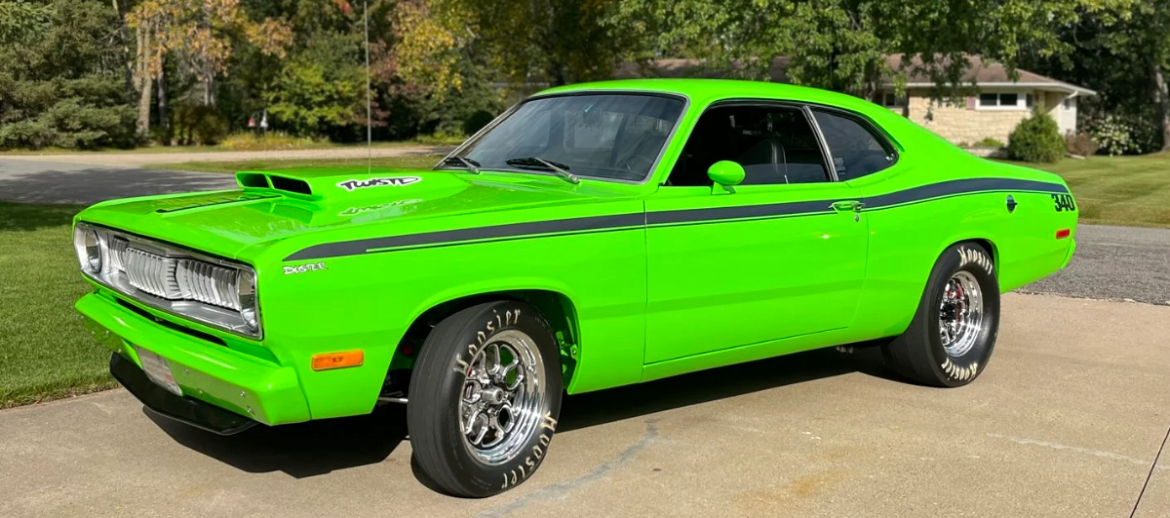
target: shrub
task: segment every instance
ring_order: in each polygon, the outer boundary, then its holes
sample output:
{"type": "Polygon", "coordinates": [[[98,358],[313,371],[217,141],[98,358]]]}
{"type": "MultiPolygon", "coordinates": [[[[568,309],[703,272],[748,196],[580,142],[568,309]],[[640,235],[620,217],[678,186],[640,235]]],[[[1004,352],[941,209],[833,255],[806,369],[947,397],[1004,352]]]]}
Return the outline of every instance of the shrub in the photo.
{"type": "Polygon", "coordinates": [[[463,122],[463,133],[466,135],[473,135],[493,120],[494,116],[490,111],[480,109],[474,112],[463,122]]]}
{"type": "Polygon", "coordinates": [[[227,121],[216,112],[215,108],[207,106],[178,106],[172,112],[172,126],[176,138],[180,144],[190,145],[191,144],[214,145],[222,141],[227,135],[230,129],[227,121]]]}
{"type": "Polygon", "coordinates": [[[295,137],[283,132],[272,132],[260,133],[253,131],[233,133],[222,140],[221,145],[232,150],[277,150],[302,148],[315,142],[313,139],[295,137]]]}
{"type": "Polygon", "coordinates": [[[1076,134],[1071,134],[1066,136],[1066,149],[1068,153],[1081,156],[1089,156],[1094,155],[1099,147],[1096,141],[1086,132],[1081,132],[1076,134]]]}
{"type": "Polygon", "coordinates": [[[1008,154],[1012,159],[1028,162],[1044,162],[1053,163],[1059,161],[1065,153],[1065,143],[1059,132],[1057,124],[1049,115],[1036,111],[1030,117],[1021,121],[1009,136],[1008,154]]]}
{"type": "Polygon", "coordinates": [[[981,148],[991,148],[996,149],[1003,148],[1004,146],[1003,142],[991,137],[987,137],[979,141],[974,144],[974,147],[981,148]]]}
{"type": "Polygon", "coordinates": [[[1156,149],[1158,141],[1158,134],[1157,127],[1147,118],[1139,116],[1111,114],[1089,120],[1087,126],[1088,133],[1097,143],[1100,149],[1109,155],[1137,154],[1156,149]]]}
{"type": "Polygon", "coordinates": [[[128,147],[136,144],[134,110],[123,103],[123,90],[116,80],[92,76],[76,79],[57,78],[46,81],[18,81],[6,74],[0,74],[0,149],[57,147],[68,148],[128,147]]]}

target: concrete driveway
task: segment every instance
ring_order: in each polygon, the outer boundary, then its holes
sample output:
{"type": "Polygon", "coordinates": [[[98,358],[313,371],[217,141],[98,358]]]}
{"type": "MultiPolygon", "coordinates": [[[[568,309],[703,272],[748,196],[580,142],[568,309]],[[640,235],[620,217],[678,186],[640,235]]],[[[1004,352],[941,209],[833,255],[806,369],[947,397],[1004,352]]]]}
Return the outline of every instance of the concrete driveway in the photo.
{"type": "MultiPolygon", "coordinates": [[[[975,384],[955,391],[921,387],[893,379],[873,349],[848,355],[825,350],[665,380],[651,384],[567,398],[551,455],[536,476],[516,490],[485,501],[446,497],[429,490],[412,472],[401,407],[387,407],[372,416],[248,431],[225,439],[148,416],[131,396],[119,391],[0,412],[0,516],[285,516],[726,516],[948,516],[1129,516],[1170,421],[1170,307],[1011,293],[1004,298],[1003,321],[994,361],[975,384]]],[[[1162,458],[1136,516],[1150,518],[1170,515],[1170,459],[1162,458]]]]}

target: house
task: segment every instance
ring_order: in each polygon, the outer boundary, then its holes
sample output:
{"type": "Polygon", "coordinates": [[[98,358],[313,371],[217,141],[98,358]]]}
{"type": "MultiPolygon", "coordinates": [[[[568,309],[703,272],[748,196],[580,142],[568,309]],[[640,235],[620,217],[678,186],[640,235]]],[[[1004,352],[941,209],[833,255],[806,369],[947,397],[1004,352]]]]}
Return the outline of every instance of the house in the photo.
{"type": "MultiPolygon", "coordinates": [[[[965,84],[975,84],[979,94],[965,98],[963,104],[939,103],[931,101],[929,92],[934,85],[924,73],[911,73],[907,80],[905,97],[896,96],[893,82],[888,79],[883,81],[876,102],[896,111],[954,143],[975,143],[988,138],[1006,143],[1011,132],[1021,120],[1028,117],[1034,107],[1046,112],[1055,120],[1062,135],[1077,132],[1077,101],[1079,97],[1096,95],[1095,91],[1017,68],[1018,80],[1012,80],[1002,64],[985,62],[977,56],[970,56],[970,66],[961,81],[965,84]]],[[[895,67],[900,57],[890,56],[891,64],[895,67]]]]}
{"type": "MultiPolygon", "coordinates": [[[[1003,65],[984,61],[979,56],[968,56],[970,65],[961,82],[976,86],[978,94],[967,98],[960,104],[931,101],[930,90],[934,85],[925,73],[914,71],[921,62],[916,58],[909,68],[905,96],[898,96],[891,78],[883,78],[873,101],[898,112],[956,144],[975,144],[988,138],[1006,143],[1011,132],[1021,120],[1028,117],[1034,107],[1048,112],[1057,123],[1062,134],[1077,132],[1077,101],[1079,97],[1097,95],[1094,91],[1017,68],[1018,80],[1012,80],[1003,65]]],[[[626,62],[616,73],[616,78],[659,77],[675,78],[688,77],[727,77],[724,73],[703,67],[701,61],[690,59],[658,59],[646,66],[626,62]]],[[[769,71],[770,81],[787,82],[788,58],[780,57],[774,60],[769,71]]],[[[897,68],[902,57],[894,55],[886,57],[892,68],[897,68]]]]}

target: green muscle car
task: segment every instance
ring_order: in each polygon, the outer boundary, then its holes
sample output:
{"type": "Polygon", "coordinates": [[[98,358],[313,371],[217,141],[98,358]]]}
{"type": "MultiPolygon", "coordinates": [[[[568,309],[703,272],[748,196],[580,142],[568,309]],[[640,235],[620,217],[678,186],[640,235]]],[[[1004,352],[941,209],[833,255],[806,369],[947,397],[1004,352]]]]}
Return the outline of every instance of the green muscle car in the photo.
{"type": "Polygon", "coordinates": [[[110,371],[154,412],[224,435],[257,424],[276,425],[371,413],[379,403],[405,403],[413,453],[421,469],[443,490],[462,497],[495,495],[530,478],[548,453],[564,396],[819,348],[864,342],[880,345],[891,368],[919,384],[956,388],[971,382],[985,370],[996,339],[1001,293],[1049,275],[1066,265],[1073,254],[1077,209],[1066,183],[1052,174],[973,157],[888,109],[846,95],[780,84],[707,80],[636,80],[574,85],[547,90],[514,106],[429,170],[342,168],[239,172],[238,190],[138,198],[97,204],[76,216],[74,241],[83,275],[95,288],[75,305],[112,352],[110,371]]]}

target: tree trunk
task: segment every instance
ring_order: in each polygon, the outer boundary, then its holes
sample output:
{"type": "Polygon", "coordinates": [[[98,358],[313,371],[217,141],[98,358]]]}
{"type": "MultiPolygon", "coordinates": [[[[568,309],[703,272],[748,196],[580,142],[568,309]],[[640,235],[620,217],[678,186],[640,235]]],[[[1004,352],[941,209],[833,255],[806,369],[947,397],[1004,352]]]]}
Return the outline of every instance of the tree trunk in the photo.
{"type": "Polygon", "coordinates": [[[159,129],[161,130],[163,145],[170,145],[170,137],[168,112],[167,105],[168,101],[167,94],[167,85],[165,71],[165,60],[161,60],[157,78],[158,94],[158,102],[157,100],[159,129]]]}
{"type": "Polygon", "coordinates": [[[151,39],[149,31],[145,27],[140,27],[137,32],[137,47],[136,80],[139,92],[137,131],[139,137],[144,139],[149,137],[151,101],[151,88],[153,83],[150,72],[150,51],[151,39]]]}
{"type": "Polygon", "coordinates": [[[118,16],[118,28],[116,33],[121,46],[121,50],[123,62],[123,70],[125,93],[127,101],[133,97],[137,90],[134,81],[134,63],[131,56],[128,44],[128,26],[125,18],[125,14],[120,7],[118,0],[112,0],[112,5],[118,16]]]}
{"type": "Polygon", "coordinates": [[[1163,141],[1161,151],[1170,151],[1170,92],[1163,72],[1159,63],[1155,62],[1151,66],[1156,90],[1155,95],[1157,103],[1160,123],[1162,131],[1163,141]]]}

